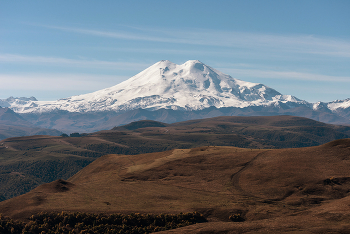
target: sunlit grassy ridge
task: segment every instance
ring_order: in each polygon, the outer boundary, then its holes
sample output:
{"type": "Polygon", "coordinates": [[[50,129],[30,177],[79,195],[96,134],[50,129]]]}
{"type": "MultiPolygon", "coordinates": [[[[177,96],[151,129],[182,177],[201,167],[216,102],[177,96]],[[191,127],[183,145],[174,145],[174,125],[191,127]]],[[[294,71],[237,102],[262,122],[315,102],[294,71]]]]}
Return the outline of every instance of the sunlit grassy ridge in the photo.
{"type": "Polygon", "coordinates": [[[299,148],[275,149],[253,149],[228,146],[205,146],[189,149],[178,149],[162,152],[133,155],[110,154],[100,157],[67,180],[59,180],[39,186],[26,194],[1,202],[0,209],[3,214],[17,220],[25,220],[41,212],[96,213],[111,214],[115,213],[128,214],[135,213],[148,214],[200,212],[209,222],[174,229],[171,233],[212,233],[243,232],[282,233],[288,231],[311,233],[324,233],[332,231],[336,233],[347,233],[350,229],[348,221],[350,200],[350,178],[349,174],[350,158],[350,139],[341,139],[318,146],[299,148]]]}
{"type": "Polygon", "coordinates": [[[67,179],[96,159],[106,154],[119,154],[130,155],[143,153],[160,152],[175,149],[186,149],[203,146],[231,146],[256,149],[261,148],[269,149],[274,148],[303,147],[319,145],[337,139],[349,137],[350,127],[330,125],[304,118],[288,116],[271,116],[267,117],[220,117],[209,119],[195,120],[171,124],[165,124],[153,121],[140,121],[106,131],[89,134],[75,134],[81,137],[62,137],[40,136],[10,138],[0,142],[0,199],[4,200],[24,193],[43,183],[50,182],[60,178],[67,179]]]}

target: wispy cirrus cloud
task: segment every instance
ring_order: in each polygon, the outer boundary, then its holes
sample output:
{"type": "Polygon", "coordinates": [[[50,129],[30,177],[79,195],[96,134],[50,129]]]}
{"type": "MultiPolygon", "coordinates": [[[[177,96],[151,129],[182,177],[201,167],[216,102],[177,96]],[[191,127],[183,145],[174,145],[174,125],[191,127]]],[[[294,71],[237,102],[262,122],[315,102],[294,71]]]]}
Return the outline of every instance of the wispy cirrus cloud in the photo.
{"type": "Polygon", "coordinates": [[[44,27],[64,31],[94,36],[118,39],[144,41],[183,44],[227,47],[236,48],[244,48],[264,50],[290,53],[312,54],[316,54],[328,56],[343,57],[350,57],[350,41],[336,38],[323,37],[312,35],[292,35],[240,32],[208,29],[180,29],[158,28],[144,28],[130,27],[130,30],[123,29],[112,31],[108,31],[70,27],[44,26],[40,27],[44,27]]]}
{"type": "Polygon", "coordinates": [[[73,66],[90,67],[92,66],[96,68],[97,67],[115,69],[129,69],[133,70],[138,69],[143,69],[150,65],[149,64],[141,63],[120,62],[116,62],[96,60],[74,59],[55,57],[37,56],[33,56],[14,54],[0,54],[0,62],[11,63],[24,63],[47,64],[58,65],[73,66]]]}
{"type": "MultiPolygon", "coordinates": [[[[43,27],[65,31],[77,33],[86,34],[96,36],[113,38],[117,39],[138,40],[146,41],[161,42],[171,42],[178,43],[175,39],[155,36],[149,36],[144,34],[128,32],[124,31],[112,32],[114,31],[105,31],[97,30],[85,29],[68,27],[48,26],[41,26],[43,27]]],[[[184,43],[188,43],[186,42],[184,41],[184,43]]]]}
{"type": "MultiPolygon", "coordinates": [[[[151,65],[150,64],[140,63],[116,62],[104,61],[96,60],[72,59],[53,57],[20,55],[16,54],[0,54],[0,62],[47,64],[73,66],[97,67],[104,68],[141,71],[151,65]]],[[[237,64],[230,65],[226,64],[225,67],[216,67],[217,69],[226,73],[234,77],[251,77],[269,79],[307,80],[312,81],[322,81],[327,82],[331,81],[338,82],[350,82],[350,77],[346,76],[334,76],[294,71],[278,71],[267,69],[257,69],[248,64],[244,64],[243,68],[235,68],[237,64]]],[[[21,84],[26,83],[26,80],[35,80],[36,83],[46,84],[48,80],[47,78],[50,77],[54,80],[62,79],[62,74],[38,74],[26,76],[16,75],[4,75],[0,74],[2,85],[9,84],[14,85],[13,80],[21,80],[21,84]]],[[[83,76],[85,81],[87,77],[93,82],[98,82],[100,76],[83,74],[85,75],[75,75],[69,74],[64,76],[63,79],[74,80],[78,83],[82,81],[79,79],[83,76]],[[95,79],[98,81],[93,81],[95,79]]],[[[130,77],[120,76],[122,81],[130,77]]],[[[116,83],[109,83],[109,85],[118,84],[116,83]]],[[[105,76],[108,77],[117,77],[115,76],[105,76]]],[[[88,83],[85,84],[89,87],[88,83]]],[[[238,67],[242,67],[242,63],[241,65],[238,67]]]]}
{"type": "Polygon", "coordinates": [[[88,90],[95,91],[101,89],[110,87],[119,83],[125,80],[130,77],[122,76],[102,75],[80,74],[67,74],[45,73],[36,73],[14,74],[0,74],[1,85],[0,90],[11,90],[9,89],[18,90],[41,90],[46,91],[50,90],[54,91],[67,90],[80,90],[84,91],[88,90]]]}
{"type": "Polygon", "coordinates": [[[269,79],[278,79],[293,80],[314,81],[331,82],[335,82],[350,83],[350,77],[344,76],[334,76],[326,75],[311,73],[300,72],[290,71],[281,71],[267,70],[255,69],[229,68],[220,68],[218,69],[229,74],[234,77],[236,76],[243,77],[249,77],[269,79]]]}

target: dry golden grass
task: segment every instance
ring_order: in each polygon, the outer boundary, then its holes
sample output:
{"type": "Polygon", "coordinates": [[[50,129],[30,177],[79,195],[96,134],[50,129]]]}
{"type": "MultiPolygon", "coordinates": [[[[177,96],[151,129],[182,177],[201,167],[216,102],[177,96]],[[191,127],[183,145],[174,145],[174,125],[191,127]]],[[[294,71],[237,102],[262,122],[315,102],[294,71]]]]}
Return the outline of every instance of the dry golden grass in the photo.
{"type": "Polygon", "coordinates": [[[0,201],[20,195],[44,183],[51,182],[60,178],[67,179],[76,173],[97,158],[107,154],[124,154],[129,155],[154,152],[158,152],[176,149],[187,149],[210,145],[215,146],[230,146],[259,149],[290,148],[316,146],[337,139],[348,138],[350,134],[350,127],[330,125],[305,118],[289,116],[253,116],[249,117],[231,116],[225,116],[207,119],[194,120],[171,124],[165,124],[153,121],[138,121],[110,130],[87,134],[74,134],[81,137],[63,137],[41,136],[20,137],[10,138],[0,141],[0,201]]]}
{"type": "Polygon", "coordinates": [[[181,228],[167,232],[172,233],[331,233],[343,233],[350,232],[350,195],[350,139],[335,141],[321,146],[305,148],[266,150],[255,150],[230,147],[203,147],[191,149],[180,149],[158,153],[135,155],[106,155],[96,160],[67,181],[59,180],[39,187],[24,195],[0,203],[0,212],[15,219],[24,219],[33,213],[40,211],[78,211],[82,212],[127,213],[133,212],[146,213],[170,213],[198,211],[205,215],[209,222],[181,228]],[[247,220],[241,223],[231,223],[228,216],[239,213],[247,220]]]}

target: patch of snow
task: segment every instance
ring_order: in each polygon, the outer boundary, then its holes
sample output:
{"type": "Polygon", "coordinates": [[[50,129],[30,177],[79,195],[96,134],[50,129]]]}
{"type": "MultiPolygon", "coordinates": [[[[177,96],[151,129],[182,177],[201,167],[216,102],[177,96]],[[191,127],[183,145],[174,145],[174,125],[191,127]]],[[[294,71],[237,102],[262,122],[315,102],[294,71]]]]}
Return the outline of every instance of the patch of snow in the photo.
{"type": "Polygon", "coordinates": [[[350,106],[350,98],[343,100],[338,100],[328,103],[328,105],[327,105],[330,110],[335,111],[340,108],[345,109],[349,108],[350,106]]]}

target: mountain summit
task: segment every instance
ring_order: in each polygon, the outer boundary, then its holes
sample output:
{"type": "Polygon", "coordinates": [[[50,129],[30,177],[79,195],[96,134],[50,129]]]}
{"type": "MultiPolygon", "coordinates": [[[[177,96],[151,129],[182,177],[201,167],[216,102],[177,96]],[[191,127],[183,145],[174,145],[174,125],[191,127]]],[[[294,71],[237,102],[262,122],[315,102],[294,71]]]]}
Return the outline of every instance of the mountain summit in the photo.
{"type": "Polygon", "coordinates": [[[208,66],[197,60],[190,60],[180,65],[171,62],[167,60],[162,60],[127,80],[115,86],[90,93],[52,101],[37,101],[34,97],[28,98],[11,98],[0,100],[0,106],[7,107],[14,111],[27,121],[41,128],[57,129],[65,133],[80,132],[90,132],[109,129],[121,125],[140,120],[153,120],[168,123],[221,116],[254,116],[277,115],[290,115],[310,118],[318,121],[335,124],[350,124],[350,99],[342,100],[326,103],[321,102],[311,103],[299,99],[290,95],[283,95],[277,91],[262,84],[247,82],[234,78],[208,66]]]}
{"type": "Polygon", "coordinates": [[[279,105],[281,103],[288,103],[293,106],[300,104],[307,104],[307,102],[298,99],[290,95],[283,95],[273,89],[261,84],[242,81],[234,78],[210,67],[197,60],[190,60],[180,65],[178,65],[167,60],[163,60],[156,63],[138,74],[123,82],[115,86],[87,94],[75,96],[55,101],[44,101],[28,100],[25,104],[16,102],[10,107],[15,111],[19,113],[36,113],[49,112],[55,110],[63,110],[71,112],[81,112],[122,111],[133,110],[138,108],[152,110],[164,109],[183,110],[201,110],[213,106],[217,108],[226,107],[238,107],[279,105]]]}

